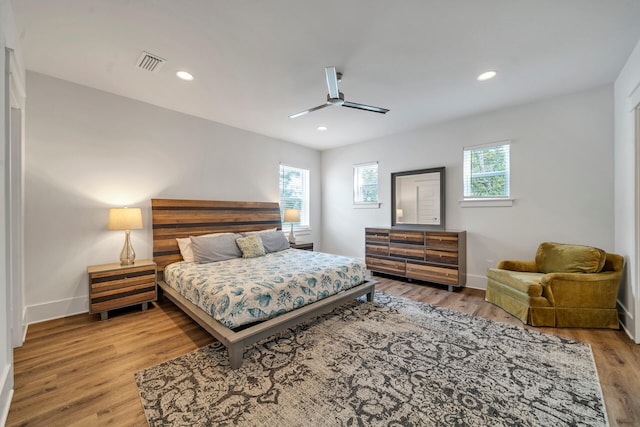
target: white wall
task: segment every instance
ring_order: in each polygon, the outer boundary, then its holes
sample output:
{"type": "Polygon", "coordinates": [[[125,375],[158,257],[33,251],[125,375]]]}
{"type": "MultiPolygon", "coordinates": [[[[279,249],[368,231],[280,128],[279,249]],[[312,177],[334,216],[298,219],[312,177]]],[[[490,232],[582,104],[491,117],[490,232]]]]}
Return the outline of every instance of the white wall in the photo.
{"type": "Polygon", "coordinates": [[[26,185],[25,223],[26,289],[25,299],[28,323],[88,311],[88,289],[86,269],[88,265],[117,262],[124,240],[124,232],[107,231],[108,208],[127,205],[143,208],[144,229],[131,231],[132,243],[138,259],[152,258],[151,198],[215,199],[222,200],[278,201],[279,162],[310,169],[311,191],[311,239],[320,243],[320,153],[314,150],[168,110],[35,73],[28,72],[27,79],[26,185]]]}
{"type": "Polygon", "coordinates": [[[402,134],[354,145],[322,152],[323,200],[323,250],[363,258],[364,254],[364,227],[389,226],[391,221],[390,200],[390,172],[446,166],[446,229],[467,230],[467,286],[485,289],[487,263],[507,258],[533,259],[538,245],[542,240],[593,245],[608,251],[614,250],[613,167],[613,93],[611,85],[454,121],[402,134]],[[463,146],[511,139],[511,191],[515,200],[512,207],[461,208],[463,146]],[[359,163],[379,160],[379,195],[382,205],[380,209],[353,209],[352,204],[352,165],[359,163]]]}
{"type": "Polygon", "coordinates": [[[614,84],[615,92],[615,247],[618,252],[625,255],[626,263],[625,274],[619,300],[621,308],[621,320],[625,328],[636,341],[640,344],[640,290],[638,282],[639,240],[640,203],[638,182],[639,152],[635,135],[635,122],[633,109],[640,101],[640,41],[635,48],[614,84]]]}

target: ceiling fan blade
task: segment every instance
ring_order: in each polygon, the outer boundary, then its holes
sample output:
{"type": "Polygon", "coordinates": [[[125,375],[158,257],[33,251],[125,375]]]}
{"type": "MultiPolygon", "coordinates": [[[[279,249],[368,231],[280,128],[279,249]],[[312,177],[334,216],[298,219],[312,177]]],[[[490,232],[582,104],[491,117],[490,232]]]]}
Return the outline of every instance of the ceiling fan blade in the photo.
{"type": "Polygon", "coordinates": [[[332,98],[339,98],[338,80],[337,76],[336,67],[326,67],[325,70],[328,89],[329,97],[332,98]]]}
{"type": "Polygon", "coordinates": [[[384,114],[391,110],[383,108],[380,107],[370,106],[362,104],[345,101],[342,105],[342,106],[352,108],[364,110],[384,114]]]}
{"type": "Polygon", "coordinates": [[[330,104],[327,103],[322,105],[305,110],[289,116],[289,118],[296,118],[300,116],[305,115],[307,114],[326,107],[330,105],[330,104]]]}

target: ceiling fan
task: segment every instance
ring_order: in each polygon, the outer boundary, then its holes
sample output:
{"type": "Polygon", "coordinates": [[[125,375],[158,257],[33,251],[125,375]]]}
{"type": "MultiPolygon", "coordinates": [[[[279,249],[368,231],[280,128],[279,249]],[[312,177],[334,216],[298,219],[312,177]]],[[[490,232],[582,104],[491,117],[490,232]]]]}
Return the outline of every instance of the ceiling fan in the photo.
{"type": "Polygon", "coordinates": [[[346,101],[344,99],[344,94],[339,92],[338,85],[342,77],[342,73],[336,72],[336,67],[326,67],[325,70],[328,89],[329,93],[328,94],[326,103],[297,113],[289,116],[291,118],[295,118],[312,112],[329,106],[341,106],[364,110],[383,114],[388,113],[388,109],[372,106],[346,101]]]}

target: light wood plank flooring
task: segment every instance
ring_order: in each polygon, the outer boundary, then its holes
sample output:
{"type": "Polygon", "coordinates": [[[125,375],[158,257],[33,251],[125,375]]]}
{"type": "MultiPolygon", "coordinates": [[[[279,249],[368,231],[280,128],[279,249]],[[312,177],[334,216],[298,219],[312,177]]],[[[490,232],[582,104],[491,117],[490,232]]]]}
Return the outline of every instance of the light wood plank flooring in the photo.
{"type": "MultiPolygon", "coordinates": [[[[84,314],[37,324],[30,326],[25,344],[14,351],[15,371],[15,392],[7,423],[8,426],[100,426],[105,425],[128,426],[146,426],[146,420],[139,400],[133,374],[138,370],[184,354],[209,343],[214,339],[167,300],[153,304],[149,310],[143,312],[137,308],[111,313],[108,320],[100,321],[98,315],[84,314]]],[[[623,331],[606,330],[532,328],[537,330],[588,343],[592,346],[611,426],[640,426],[640,346],[633,343],[623,331]]],[[[458,292],[450,293],[444,288],[376,277],[380,281],[378,289],[390,293],[507,323],[522,325],[519,321],[500,309],[484,301],[484,291],[465,288],[458,292]]]]}

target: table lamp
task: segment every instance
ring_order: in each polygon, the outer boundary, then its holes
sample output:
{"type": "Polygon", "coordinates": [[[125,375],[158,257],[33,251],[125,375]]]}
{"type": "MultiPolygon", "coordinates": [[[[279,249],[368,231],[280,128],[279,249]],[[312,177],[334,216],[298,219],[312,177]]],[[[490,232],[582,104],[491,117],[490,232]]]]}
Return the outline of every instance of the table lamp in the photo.
{"type": "Polygon", "coordinates": [[[290,244],[295,244],[296,241],[293,229],[293,223],[296,223],[300,221],[300,211],[297,209],[284,209],[284,223],[291,223],[291,229],[289,235],[288,240],[290,244]]]}
{"type": "Polygon", "coordinates": [[[121,252],[120,257],[121,265],[130,265],[134,264],[135,258],[135,252],[131,244],[130,237],[130,229],[143,229],[141,210],[140,208],[111,208],[109,214],[109,219],[108,230],[125,230],[125,239],[124,246],[121,252]]]}

